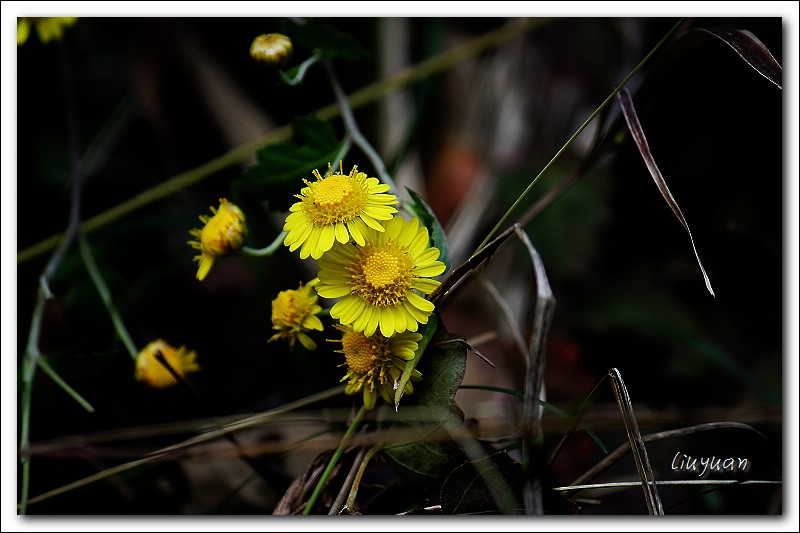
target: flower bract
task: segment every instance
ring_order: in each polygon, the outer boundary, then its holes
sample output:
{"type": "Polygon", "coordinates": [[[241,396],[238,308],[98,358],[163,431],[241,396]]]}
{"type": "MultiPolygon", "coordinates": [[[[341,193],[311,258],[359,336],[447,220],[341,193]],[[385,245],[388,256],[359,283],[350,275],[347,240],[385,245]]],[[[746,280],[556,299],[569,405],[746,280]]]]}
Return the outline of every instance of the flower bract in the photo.
{"type": "Polygon", "coordinates": [[[135,380],[154,388],[165,388],[178,384],[175,378],[171,373],[157,357],[158,352],[162,355],[167,364],[173,369],[178,376],[183,377],[187,373],[196,371],[200,369],[196,361],[197,355],[195,351],[190,351],[183,346],[177,349],[162,339],[156,339],[139,352],[135,361],[135,380]]]}
{"type": "Polygon", "coordinates": [[[199,263],[196,276],[198,280],[204,280],[217,258],[238,250],[243,246],[246,232],[246,226],[244,214],[238,207],[225,198],[221,198],[219,208],[210,207],[213,216],[199,215],[199,220],[205,224],[201,230],[196,228],[188,232],[197,239],[186,242],[201,253],[193,258],[199,263]]]}
{"type": "Polygon", "coordinates": [[[364,243],[350,243],[337,246],[319,260],[319,283],[315,290],[324,298],[342,298],[331,308],[331,317],[368,336],[372,335],[378,330],[386,337],[409,330],[417,331],[419,323],[425,324],[435,305],[420,295],[431,293],[441,283],[431,278],[444,272],[445,264],[437,260],[440,253],[438,248],[428,246],[428,229],[419,227],[416,217],[407,222],[398,216],[385,223],[385,231],[368,230],[364,236],[364,243]]]}
{"type": "Polygon", "coordinates": [[[323,178],[317,170],[312,171],[317,181],[303,180],[306,185],[296,197],[301,200],[291,206],[283,228],[287,233],[283,243],[293,251],[300,249],[300,257],[318,259],[333,246],[336,241],[343,244],[353,241],[361,245],[365,244],[365,235],[371,231],[383,232],[380,221],[390,220],[397,209],[391,206],[397,204],[397,197],[389,193],[389,185],[380,183],[377,178],[368,177],[354,166],[349,174],[344,174],[340,160],[340,171],[323,178]]]}
{"type": "Polygon", "coordinates": [[[280,292],[272,302],[272,317],[273,329],[278,330],[269,340],[270,342],[283,338],[287,338],[292,349],[298,340],[306,348],[310,350],[316,349],[316,344],[306,332],[310,330],[323,331],[323,324],[317,315],[322,309],[317,303],[318,298],[312,288],[316,280],[304,286],[301,282],[297,290],[288,290],[280,292]]]}
{"type": "MultiPolygon", "coordinates": [[[[369,337],[346,326],[338,326],[343,333],[341,341],[343,349],[335,351],[344,354],[347,372],[340,382],[348,381],[344,392],[349,395],[362,394],[365,408],[370,410],[375,407],[378,395],[392,405],[397,384],[408,361],[413,359],[422,335],[410,332],[399,333],[389,338],[378,333],[369,337]]],[[[422,376],[418,370],[414,369],[403,393],[408,395],[413,393],[412,381],[419,381],[422,376]]]]}

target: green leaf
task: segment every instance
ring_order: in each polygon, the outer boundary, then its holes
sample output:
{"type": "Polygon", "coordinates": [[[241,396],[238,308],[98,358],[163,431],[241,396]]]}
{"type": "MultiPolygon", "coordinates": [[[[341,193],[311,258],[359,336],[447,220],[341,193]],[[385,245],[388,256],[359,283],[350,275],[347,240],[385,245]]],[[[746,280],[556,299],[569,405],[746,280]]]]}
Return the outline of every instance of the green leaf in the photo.
{"type": "Polygon", "coordinates": [[[464,514],[518,514],[521,510],[518,497],[521,493],[524,482],[523,467],[504,452],[499,452],[480,460],[463,464],[452,471],[442,486],[441,495],[442,512],[447,515],[464,514]]]}
{"type": "Polygon", "coordinates": [[[370,56],[369,52],[365,50],[353,36],[336,30],[323,19],[317,18],[309,18],[300,23],[291,20],[291,26],[287,27],[285,31],[286,35],[290,37],[294,46],[305,49],[323,56],[333,58],[337,57],[355,61],[364,59],[370,56]]]}
{"type": "Polygon", "coordinates": [[[440,250],[439,260],[445,264],[446,268],[446,272],[450,270],[450,261],[448,252],[446,236],[443,228],[430,207],[416,192],[406,187],[406,189],[414,203],[407,205],[415,216],[428,228],[432,245],[440,250]]]}
{"type": "Polygon", "coordinates": [[[464,419],[464,413],[453,399],[462,381],[466,364],[466,346],[462,338],[450,335],[441,321],[418,366],[423,378],[415,387],[414,394],[407,397],[392,426],[392,430],[399,430],[401,441],[386,445],[381,451],[398,474],[413,482],[430,483],[440,481],[459,464],[463,463],[465,459],[460,447],[450,436],[449,428],[460,427],[464,419]]]}
{"type": "Polygon", "coordinates": [[[264,147],[257,152],[257,162],[246,170],[242,176],[232,184],[239,193],[260,200],[269,200],[271,210],[287,210],[295,200],[294,195],[298,193],[302,187],[302,178],[311,179],[311,172],[315,169],[326,168],[340,152],[343,142],[338,142],[330,124],[314,116],[296,117],[292,124],[294,133],[293,142],[277,143],[264,147]]]}
{"type": "Polygon", "coordinates": [[[435,313],[430,316],[427,324],[423,325],[419,332],[423,336],[418,344],[418,348],[413,359],[407,362],[398,384],[395,394],[395,407],[397,408],[402,397],[406,386],[410,378],[413,371],[421,359],[422,354],[425,350],[427,346],[437,329],[437,316],[435,313]]]}

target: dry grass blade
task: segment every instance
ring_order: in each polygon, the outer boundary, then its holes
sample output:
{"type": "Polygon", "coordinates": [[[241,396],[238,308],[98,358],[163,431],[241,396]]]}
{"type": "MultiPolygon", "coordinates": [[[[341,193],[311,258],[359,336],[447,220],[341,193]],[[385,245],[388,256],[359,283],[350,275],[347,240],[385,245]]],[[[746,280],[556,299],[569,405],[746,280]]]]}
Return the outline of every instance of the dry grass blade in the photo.
{"type": "Polygon", "coordinates": [[[533,325],[528,347],[528,356],[523,409],[523,463],[527,472],[527,477],[523,495],[526,514],[543,514],[541,482],[543,478],[545,467],[544,454],[542,448],[543,435],[538,413],[540,409],[539,402],[541,394],[544,376],[546,341],[555,305],[555,299],[549,284],[541,258],[528,237],[519,224],[515,224],[512,228],[529,253],[533,267],[536,284],[536,298],[533,325]]]}
{"type": "Polygon", "coordinates": [[[269,419],[283,413],[294,410],[341,393],[344,386],[338,386],[322,392],[265,412],[234,422],[223,427],[156,451],[141,459],[115,466],[69,484],[52,490],[30,499],[28,503],[33,504],[70,491],[134,468],[173,456],[178,452],[192,446],[221,437],[230,432],[241,430],[263,423],[269,419]]]}
{"type": "Polygon", "coordinates": [[[723,41],[736,51],[739,56],[759,73],[778,87],[782,89],[782,69],[766,47],[755,35],[748,31],[729,28],[715,28],[709,29],[699,28],[723,41]]]}
{"type": "Polygon", "coordinates": [[[622,111],[632,136],[649,171],[666,202],[684,227],[689,236],[695,255],[707,288],[711,295],[715,296],[708,277],[700,259],[688,224],[657,166],[650,150],[636,112],[630,94],[624,87],[618,94],[622,111]]]}
{"type": "Polygon", "coordinates": [[[651,515],[663,515],[664,511],[655,483],[654,477],[641,434],[635,416],[630,398],[620,373],[616,368],[611,368],[608,373],[617,402],[621,412],[635,462],[641,481],[648,510],[651,515]]]}

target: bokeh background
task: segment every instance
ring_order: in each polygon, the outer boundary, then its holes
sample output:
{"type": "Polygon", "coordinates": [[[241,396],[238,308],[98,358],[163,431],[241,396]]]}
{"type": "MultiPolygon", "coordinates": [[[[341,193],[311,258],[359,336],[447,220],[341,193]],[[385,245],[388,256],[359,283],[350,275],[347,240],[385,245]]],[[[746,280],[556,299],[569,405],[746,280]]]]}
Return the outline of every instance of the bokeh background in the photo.
{"type": "MultiPolygon", "coordinates": [[[[748,479],[781,480],[783,467],[784,246],[784,105],[782,91],[750,68],[728,45],[693,32],[658,55],[629,85],[652,152],[687,221],[717,297],[707,293],[687,235],[664,202],[627,133],[584,172],[577,173],[597,130],[591,126],[545,175],[510,219],[515,221],[550,192],[571,183],[523,225],[542,258],[556,301],[547,353],[547,401],[572,413],[599,383],[596,403],[585,416],[610,450],[627,440],[605,373],[617,367],[629,388],[643,434],[717,421],[738,421],[760,431],[720,430],[658,442],[648,448],[658,479],[687,479],[669,468],[675,453],[751,459],[748,479]]],[[[132,362],[119,339],[74,246],[55,276],[42,327],[41,347],[51,365],[97,409],[88,414],[42,373],[36,375],[31,410],[31,497],[146,454],[193,433],[167,429],[210,416],[261,412],[334,386],[343,374],[340,357],[321,335],[317,353],[271,342],[270,301],[314,273],[285,249],[270,258],[230,257],[218,263],[204,282],[197,282],[188,232],[246,170],[251,161],[219,170],[202,181],[87,234],[97,261],[133,340],[140,348],[157,337],[197,350],[202,370],[188,378],[203,404],[180,388],[154,391],[134,382],[132,362]],[[107,434],[108,438],[80,446],[66,445],[65,437],[107,434]]],[[[65,229],[69,210],[71,142],[91,154],[80,215],[84,220],[274,129],[335,101],[322,67],[312,68],[301,86],[283,86],[275,71],[251,60],[248,53],[253,37],[283,28],[279,18],[83,18],[57,43],[42,44],[33,36],[17,52],[17,251],[65,229]],[[78,137],[69,135],[65,118],[71,105],[78,119],[78,137]],[[66,104],[63,67],[74,85],[74,100],[66,104]]],[[[535,176],[620,81],[668,31],[677,18],[552,18],[510,42],[483,52],[354,112],[358,125],[382,155],[397,182],[421,193],[445,227],[454,264],[466,259],[535,176]]],[[[30,514],[267,514],[320,449],[266,456],[273,475],[236,492],[249,468],[223,449],[146,466],[29,506],[30,514]]],[[[334,62],[342,87],[349,93],[508,23],[508,18],[329,18],[329,25],[353,37],[368,53],[363,60],[334,62]]],[[[524,362],[485,282],[475,279],[447,301],[440,312],[448,331],[463,335],[497,366],[495,370],[470,354],[464,384],[523,389],[524,362]]],[[[781,514],[782,490],[770,485],[730,487],[702,495],[709,487],[663,489],[662,496],[670,514],[781,514]]],[[[527,332],[535,286],[525,250],[514,243],[491,260],[484,273],[527,332]]],[[[520,403],[509,395],[464,389],[456,397],[476,434],[489,438],[511,434],[521,415],[520,403]]],[[[49,256],[49,251],[17,264],[17,358],[24,354],[39,276],[49,256]]],[[[782,64],[784,29],[781,18],[689,18],[687,27],[749,29],[782,64]]],[[[554,465],[549,487],[566,485],[605,456],[593,441],[578,431],[554,465]]],[[[280,230],[283,214],[270,209],[271,198],[238,198],[249,220],[249,246],[266,246],[280,230]]],[[[587,494],[581,513],[602,515],[646,513],[640,488],[587,494]]],[[[258,442],[284,442],[321,429],[317,423],[267,427],[252,436],[258,442]]],[[[548,411],[543,416],[548,446],[554,446],[569,421],[548,411]]],[[[634,463],[626,457],[600,481],[637,480],[634,463]]],[[[307,411],[321,416],[351,407],[352,399],[341,395],[307,411]]],[[[344,161],[374,175],[369,160],[354,148],[344,161]]],[[[332,120],[337,136],[344,132],[340,119],[332,120]]],[[[553,515],[571,511],[554,502],[553,515]]],[[[608,125],[619,112],[613,103],[608,125]]]]}

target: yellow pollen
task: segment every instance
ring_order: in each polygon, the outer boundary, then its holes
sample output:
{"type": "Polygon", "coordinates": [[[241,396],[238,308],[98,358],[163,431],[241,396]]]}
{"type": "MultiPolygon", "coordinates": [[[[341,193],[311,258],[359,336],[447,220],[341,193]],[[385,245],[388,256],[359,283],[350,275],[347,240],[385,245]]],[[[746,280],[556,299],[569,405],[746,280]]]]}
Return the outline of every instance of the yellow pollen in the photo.
{"type": "Polygon", "coordinates": [[[392,255],[384,251],[379,251],[366,258],[363,268],[366,282],[374,288],[381,288],[394,282],[399,273],[398,264],[398,259],[392,255]]]}
{"type": "Polygon", "coordinates": [[[355,168],[349,175],[335,174],[323,179],[316,173],[318,180],[314,182],[305,181],[311,191],[305,196],[299,196],[303,201],[306,212],[313,223],[317,225],[327,225],[351,221],[358,217],[367,204],[368,190],[365,180],[358,180],[355,168]]]}
{"type": "Polygon", "coordinates": [[[381,308],[398,305],[406,297],[412,286],[414,277],[413,272],[413,262],[409,256],[390,242],[381,246],[369,245],[361,249],[348,270],[350,280],[351,291],[372,305],[381,308]]]}

